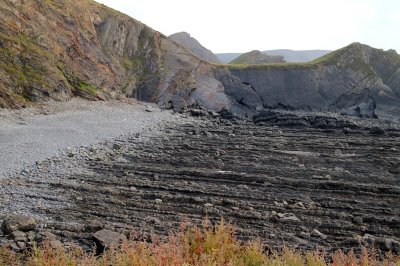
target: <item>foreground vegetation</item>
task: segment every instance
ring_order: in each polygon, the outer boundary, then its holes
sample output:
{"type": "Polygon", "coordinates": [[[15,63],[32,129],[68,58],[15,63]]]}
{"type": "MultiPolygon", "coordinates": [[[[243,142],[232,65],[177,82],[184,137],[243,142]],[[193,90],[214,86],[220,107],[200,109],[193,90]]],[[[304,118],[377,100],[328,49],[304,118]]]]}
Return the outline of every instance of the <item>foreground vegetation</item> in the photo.
{"type": "Polygon", "coordinates": [[[236,239],[234,227],[222,221],[214,227],[206,223],[200,228],[196,226],[182,225],[179,232],[171,235],[165,240],[153,239],[151,243],[130,241],[122,244],[117,248],[110,248],[100,256],[86,253],[79,248],[67,250],[60,248],[53,249],[48,245],[33,249],[29,254],[20,255],[12,253],[6,249],[0,249],[0,266],[7,265],[20,265],[43,266],[80,265],[84,266],[133,265],[209,265],[290,265],[299,266],[303,265],[316,266],[332,265],[336,266],[345,265],[387,265],[400,266],[400,258],[387,253],[386,260],[378,261],[374,252],[365,249],[359,257],[352,252],[346,253],[339,251],[329,255],[319,252],[300,253],[286,248],[282,252],[266,255],[259,242],[252,242],[242,243],[236,239]]]}

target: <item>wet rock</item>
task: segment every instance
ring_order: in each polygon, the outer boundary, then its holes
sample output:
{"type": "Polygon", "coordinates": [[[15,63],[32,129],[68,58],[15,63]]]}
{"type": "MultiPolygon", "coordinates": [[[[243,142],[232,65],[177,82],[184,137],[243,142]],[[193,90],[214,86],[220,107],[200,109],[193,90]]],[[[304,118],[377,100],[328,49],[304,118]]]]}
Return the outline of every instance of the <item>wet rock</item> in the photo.
{"type": "Polygon", "coordinates": [[[22,231],[26,232],[27,231],[34,230],[36,227],[37,223],[35,219],[33,218],[28,217],[20,215],[16,215],[8,217],[4,220],[1,227],[3,231],[5,234],[9,234],[13,232],[14,231],[22,231]]]}
{"type": "Polygon", "coordinates": [[[357,225],[362,225],[363,223],[363,218],[359,216],[356,216],[352,218],[353,223],[357,225]]]}
{"type": "Polygon", "coordinates": [[[190,109],[189,111],[192,116],[208,116],[208,112],[204,110],[198,109],[190,109]]]}
{"type": "Polygon", "coordinates": [[[369,134],[374,135],[385,135],[385,130],[381,128],[376,126],[377,127],[374,127],[369,130],[369,134]]]}
{"type": "Polygon", "coordinates": [[[103,229],[93,234],[93,238],[96,244],[98,253],[102,253],[106,248],[117,247],[122,243],[122,242],[127,240],[126,236],[120,233],[106,229],[103,229]]]}

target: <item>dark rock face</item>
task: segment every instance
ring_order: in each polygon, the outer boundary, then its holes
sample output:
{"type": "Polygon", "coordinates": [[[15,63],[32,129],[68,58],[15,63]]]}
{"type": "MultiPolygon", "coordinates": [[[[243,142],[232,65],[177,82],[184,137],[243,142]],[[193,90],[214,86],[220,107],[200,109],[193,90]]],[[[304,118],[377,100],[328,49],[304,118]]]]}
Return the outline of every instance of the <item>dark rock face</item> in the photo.
{"type": "MultiPolygon", "coordinates": [[[[253,117],[254,124],[259,124],[271,126],[277,125],[278,126],[300,128],[309,127],[323,129],[359,129],[359,126],[349,120],[346,120],[342,118],[340,119],[331,116],[309,115],[303,115],[287,112],[283,113],[274,111],[263,111],[253,117]]],[[[378,132],[373,127],[370,131],[378,132]]]]}
{"type": "Polygon", "coordinates": [[[263,101],[264,107],[269,108],[283,108],[288,109],[341,112],[362,117],[400,116],[399,109],[395,106],[400,106],[400,82],[400,56],[393,50],[385,51],[379,50],[360,44],[354,44],[327,55],[311,63],[299,64],[291,64],[280,66],[249,67],[245,68],[230,67],[232,73],[237,76],[244,82],[251,85],[263,101]]]}
{"type": "MultiPolygon", "coordinates": [[[[118,242],[121,236],[135,230],[138,239],[149,239],[153,233],[162,236],[168,235],[169,230],[179,228],[180,223],[189,217],[191,223],[200,224],[206,215],[213,223],[222,217],[238,226],[237,236],[244,240],[258,238],[271,249],[278,249],[285,246],[307,250],[319,247],[330,251],[340,248],[360,252],[362,246],[375,246],[381,255],[388,251],[399,252],[400,230],[399,226],[400,200],[399,174],[400,168],[400,139],[394,128],[381,127],[386,131],[386,135],[372,135],[364,124],[357,124],[357,128],[345,131],[336,125],[343,119],[323,117],[306,117],[308,127],[277,126],[238,120],[231,112],[223,111],[213,120],[203,119],[207,114],[202,109],[193,109],[193,113],[201,117],[194,122],[188,122],[178,127],[171,126],[165,130],[165,134],[144,139],[137,135],[126,136],[115,141],[94,147],[77,151],[73,157],[60,158],[56,161],[45,161],[35,170],[19,178],[17,185],[10,180],[2,182],[8,191],[13,191],[4,202],[15,206],[22,205],[24,210],[38,216],[50,218],[48,228],[65,242],[91,243],[94,232],[103,246],[118,242]],[[41,200],[42,208],[25,204],[34,200],[41,200]],[[110,231],[97,231],[108,227],[110,231]],[[44,199],[37,199],[39,194],[44,199]]],[[[293,121],[294,117],[287,114],[284,121],[293,121]]],[[[353,120],[365,124],[365,120],[353,120]]],[[[380,122],[371,120],[373,124],[380,122]]]]}
{"type": "Polygon", "coordinates": [[[215,54],[213,54],[210,50],[206,48],[202,45],[194,38],[188,33],[186,32],[179,32],[168,36],[169,39],[173,41],[182,46],[197,57],[210,63],[220,63],[218,59],[215,54]]]}

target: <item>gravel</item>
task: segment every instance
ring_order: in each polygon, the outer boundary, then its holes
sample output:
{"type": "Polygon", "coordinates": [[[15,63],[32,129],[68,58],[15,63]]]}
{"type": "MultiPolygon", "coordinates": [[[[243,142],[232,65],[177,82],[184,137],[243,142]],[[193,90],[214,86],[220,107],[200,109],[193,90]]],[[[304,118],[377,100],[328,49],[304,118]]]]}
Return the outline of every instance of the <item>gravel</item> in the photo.
{"type": "Polygon", "coordinates": [[[64,153],[68,149],[81,146],[87,146],[123,135],[136,134],[142,134],[153,135],[160,131],[163,125],[178,121],[180,116],[167,111],[162,111],[155,105],[139,103],[133,100],[98,102],[91,102],[75,99],[67,103],[50,103],[34,108],[29,108],[18,110],[8,110],[0,109],[0,148],[1,152],[0,161],[0,179],[20,171],[26,166],[31,165],[38,161],[64,153]]]}

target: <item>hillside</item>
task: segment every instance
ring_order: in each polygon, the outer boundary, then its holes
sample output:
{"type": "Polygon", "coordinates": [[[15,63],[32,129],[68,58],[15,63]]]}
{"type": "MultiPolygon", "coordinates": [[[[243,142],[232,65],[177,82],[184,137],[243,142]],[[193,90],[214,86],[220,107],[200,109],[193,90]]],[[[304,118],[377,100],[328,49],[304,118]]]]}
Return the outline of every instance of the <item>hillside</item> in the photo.
{"type": "Polygon", "coordinates": [[[354,43],[348,46],[328,54],[309,63],[299,63],[253,66],[231,66],[231,71],[245,82],[251,85],[263,100],[264,106],[270,108],[279,106],[288,109],[317,110],[338,112],[365,117],[373,117],[385,115],[399,116],[400,96],[400,56],[393,50],[386,51],[380,50],[358,43],[354,43]]]}
{"type": "Polygon", "coordinates": [[[254,50],[247,53],[245,53],[236,58],[229,63],[232,64],[246,64],[255,65],[259,64],[276,63],[283,63],[285,62],[283,58],[283,56],[277,55],[268,55],[257,50],[254,50]]]}
{"type": "Polygon", "coordinates": [[[194,38],[188,33],[186,32],[179,32],[168,36],[169,39],[177,43],[185,48],[196,56],[210,63],[220,63],[217,57],[209,50],[202,45],[194,38]]]}
{"type": "Polygon", "coordinates": [[[231,76],[227,68],[218,69],[193,55],[183,48],[158,32],[129,17],[91,0],[71,0],[49,1],[33,0],[23,2],[19,0],[6,0],[0,2],[0,107],[9,107],[18,108],[38,102],[53,100],[58,101],[65,101],[77,96],[92,100],[118,99],[122,97],[132,97],[143,101],[154,102],[165,108],[172,108],[178,112],[190,105],[201,105],[213,110],[224,108],[240,113],[253,111],[260,101],[251,89],[236,78],[231,76]],[[247,106],[238,104],[239,100],[247,102],[247,106]]]}
{"type": "MultiPolygon", "coordinates": [[[[279,49],[275,50],[271,50],[261,51],[264,53],[270,55],[277,55],[285,57],[283,59],[287,62],[306,62],[311,61],[325,55],[330,52],[332,51],[328,50],[296,50],[282,49],[279,49]]],[[[241,53],[219,53],[215,55],[218,57],[217,58],[223,63],[228,63],[230,62],[241,55],[241,53]]]]}

